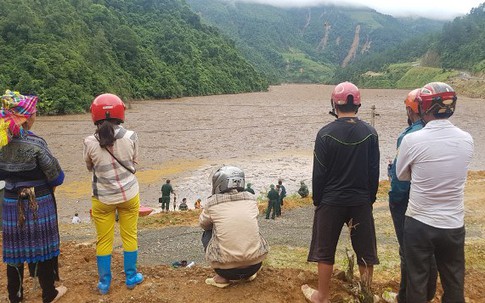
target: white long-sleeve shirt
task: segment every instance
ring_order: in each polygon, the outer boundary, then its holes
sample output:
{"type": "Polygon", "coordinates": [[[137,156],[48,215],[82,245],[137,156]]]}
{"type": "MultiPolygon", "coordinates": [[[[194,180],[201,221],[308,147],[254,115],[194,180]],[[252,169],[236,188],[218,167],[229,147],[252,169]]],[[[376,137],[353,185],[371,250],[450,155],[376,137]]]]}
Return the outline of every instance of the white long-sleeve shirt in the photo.
{"type": "Polygon", "coordinates": [[[472,158],[474,147],[474,143],[470,134],[456,127],[447,118],[429,121],[423,129],[405,136],[400,146],[396,164],[397,178],[402,181],[411,181],[410,196],[406,215],[426,224],[438,228],[450,229],[462,227],[464,223],[464,189],[467,176],[468,167],[472,158]]]}

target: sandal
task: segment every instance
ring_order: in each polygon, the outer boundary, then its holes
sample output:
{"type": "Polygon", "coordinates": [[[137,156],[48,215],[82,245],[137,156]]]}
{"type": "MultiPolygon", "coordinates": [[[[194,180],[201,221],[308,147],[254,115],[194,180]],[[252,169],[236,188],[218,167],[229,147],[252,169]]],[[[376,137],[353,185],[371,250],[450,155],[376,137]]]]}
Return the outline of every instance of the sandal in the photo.
{"type": "Polygon", "coordinates": [[[256,273],[251,276],[247,278],[246,279],[247,282],[251,282],[252,281],[257,277],[257,273],[256,273]]]}
{"type": "Polygon", "coordinates": [[[67,287],[63,286],[63,285],[60,286],[55,289],[59,292],[58,293],[51,303],[57,302],[67,291],[67,287]]]}
{"type": "Polygon", "coordinates": [[[214,286],[220,288],[225,288],[231,284],[229,283],[219,283],[214,280],[214,278],[207,278],[205,281],[206,284],[214,286]]]}
{"type": "MultiPolygon", "coordinates": [[[[308,302],[312,302],[311,298],[314,293],[318,291],[312,288],[306,284],[305,284],[301,286],[301,290],[303,293],[305,297],[305,298],[308,302]]],[[[331,303],[329,300],[328,303],[331,303]]]]}
{"type": "Polygon", "coordinates": [[[306,284],[301,286],[301,289],[305,297],[305,299],[309,301],[309,302],[313,302],[311,300],[311,298],[314,292],[316,292],[317,291],[306,284]]]}

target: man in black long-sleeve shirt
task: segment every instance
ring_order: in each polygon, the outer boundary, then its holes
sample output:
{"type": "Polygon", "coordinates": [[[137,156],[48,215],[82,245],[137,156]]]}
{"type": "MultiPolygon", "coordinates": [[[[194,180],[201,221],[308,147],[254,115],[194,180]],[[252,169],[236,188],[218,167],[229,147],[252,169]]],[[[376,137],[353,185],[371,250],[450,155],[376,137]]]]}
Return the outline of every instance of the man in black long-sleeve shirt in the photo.
{"type": "Polygon", "coordinates": [[[314,290],[307,285],[302,285],[302,291],[310,301],[328,303],[330,296],[329,289],[330,279],[332,274],[336,248],[342,227],[346,223],[351,229],[351,239],[353,248],[357,256],[361,280],[369,286],[372,279],[373,265],[378,264],[377,249],[372,206],[376,199],[379,179],[379,161],[380,157],[377,133],[373,127],[357,118],[356,114],[360,105],[360,93],[357,87],[351,83],[345,82],[336,86],[332,94],[331,102],[333,109],[331,113],[338,118],[322,128],[318,133],[315,143],[312,184],[313,202],[316,207],[315,211],[312,238],[308,259],[311,262],[318,262],[318,271],[319,277],[318,290],[314,290]]]}

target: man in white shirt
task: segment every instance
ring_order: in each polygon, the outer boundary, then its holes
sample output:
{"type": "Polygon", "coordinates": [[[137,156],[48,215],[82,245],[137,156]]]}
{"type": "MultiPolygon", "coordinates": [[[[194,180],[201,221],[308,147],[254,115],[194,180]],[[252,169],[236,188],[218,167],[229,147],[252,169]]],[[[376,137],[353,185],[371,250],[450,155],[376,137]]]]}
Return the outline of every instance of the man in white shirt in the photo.
{"type": "Polygon", "coordinates": [[[474,145],[471,135],[453,125],[448,119],[454,112],[457,98],[453,89],[445,83],[434,82],[425,85],[417,95],[420,114],[426,125],[422,130],[409,134],[403,138],[397,159],[396,168],[398,179],[402,181],[411,181],[410,194],[404,228],[404,250],[408,267],[407,288],[407,302],[418,303],[425,303],[430,265],[434,254],[444,292],[442,302],[464,303],[464,242],[465,238],[464,215],[464,190],[468,167],[472,157],[474,145]]]}

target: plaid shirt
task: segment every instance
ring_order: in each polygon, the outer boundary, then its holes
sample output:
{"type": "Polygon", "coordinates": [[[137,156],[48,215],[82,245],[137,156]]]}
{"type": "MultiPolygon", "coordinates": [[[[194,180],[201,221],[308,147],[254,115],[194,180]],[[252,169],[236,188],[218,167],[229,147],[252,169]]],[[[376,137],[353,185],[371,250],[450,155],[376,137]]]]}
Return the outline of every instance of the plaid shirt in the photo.
{"type": "MultiPolygon", "coordinates": [[[[93,134],[84,139],[84,145],[83,154],[88,170],[93,172],[92,185],[92,195],[105,204],[114,204],[126,202],[136,196],[140,190],[136,176],[125,168],[106,150],[100,147],[99,143],[93,134]]],[[[114,156],[132,171],[135,171],[135,164],[137,160],[138,152],[138,141],[137,134],[133,131],[124,129],[122,126],[115,126],[115,138],[117,139],[114,144],[110,149],[114,156]]]]}

